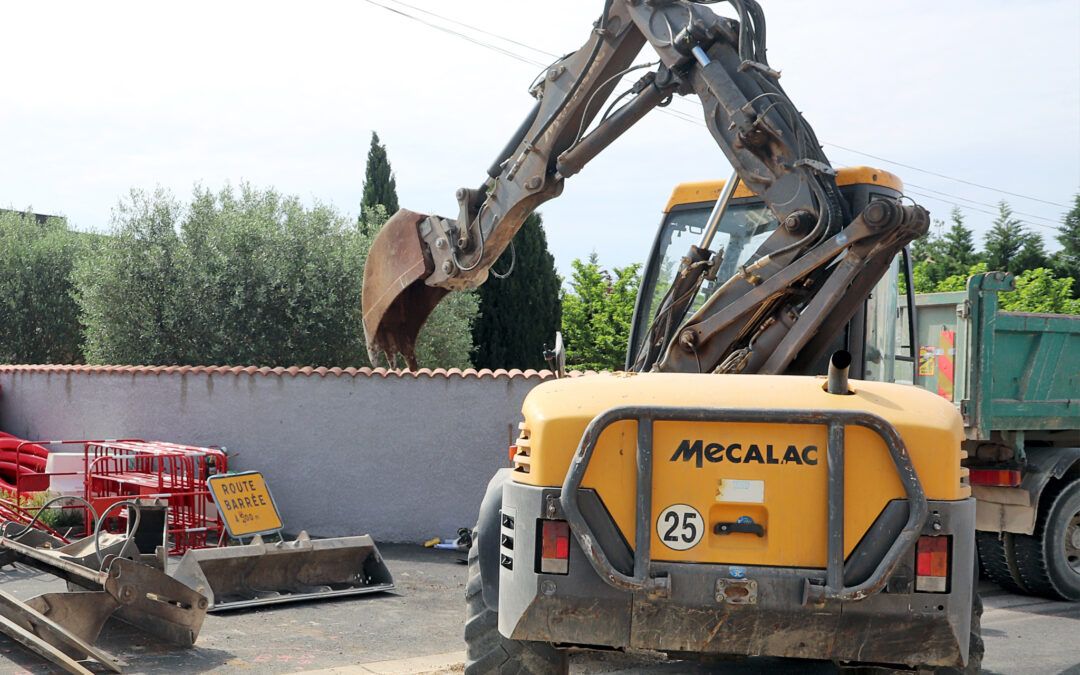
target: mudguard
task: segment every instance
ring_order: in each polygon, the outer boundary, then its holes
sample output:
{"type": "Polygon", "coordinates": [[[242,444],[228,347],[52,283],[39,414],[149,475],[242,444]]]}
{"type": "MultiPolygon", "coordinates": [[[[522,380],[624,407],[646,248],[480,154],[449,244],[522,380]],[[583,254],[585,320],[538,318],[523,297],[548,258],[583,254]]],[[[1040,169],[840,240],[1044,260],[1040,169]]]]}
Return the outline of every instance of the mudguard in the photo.
{"type": "Polygon", "coordinates": [[[510,482],[512,468],[498,470],[489,483],[479,511],[475,535],[480,557],[479,560],[483,585],[483,599],[488,608],[494,611],[498,611],[499,597],[499,564],[500,548],[499,539],[501,510],[503,497],[503,486],[510,482]]]}
{"type": "Polygon", "coordinates": [[[1027,464],[1024,476],[1020,488],[1026,490],[1031,496],[1031,504],[1038,504],[1040,496],[1051,479],[1060,479],[1075,467],[1080,466],[1080,448],[1072,448],[1030,447],[1026,449],[1027,464]]]}

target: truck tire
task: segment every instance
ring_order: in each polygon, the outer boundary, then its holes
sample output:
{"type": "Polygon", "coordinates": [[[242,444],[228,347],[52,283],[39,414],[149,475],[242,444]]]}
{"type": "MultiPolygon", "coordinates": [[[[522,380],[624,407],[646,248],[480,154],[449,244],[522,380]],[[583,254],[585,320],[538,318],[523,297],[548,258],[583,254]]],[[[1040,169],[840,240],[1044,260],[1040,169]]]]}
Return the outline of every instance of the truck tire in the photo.
{"type": "Polygon", "coordinates": [[[568,659],[565,653],[546,643],[512,640],[503,637],[498,631],[498,612],[489,608],[483,599],[483,583],[480,572],[478,538],[474,536],[468,559],[468,577],[466,589],[466,611],[465,638],[467,649],[465,671],[466,675],[566,675],[568,671],[568,659]]]}
{"type": "Polygon", "coordinates": [[[976,542],[980,569],[986,579],[1013,593],[1022,594],[1028,594],[1015,563],[1013,537],[1012,533],[982,532],[976,532],[976,542]]]}
{"type": "Polygon", "coordinates": [[[1024,586],[1030,593],[1051,599],[1069,601],[1080,601],[1080,478],[1049,486],[1042,496],[1035,528],[1033,535],[1012,535],[1016,565],[1024,586]]]}

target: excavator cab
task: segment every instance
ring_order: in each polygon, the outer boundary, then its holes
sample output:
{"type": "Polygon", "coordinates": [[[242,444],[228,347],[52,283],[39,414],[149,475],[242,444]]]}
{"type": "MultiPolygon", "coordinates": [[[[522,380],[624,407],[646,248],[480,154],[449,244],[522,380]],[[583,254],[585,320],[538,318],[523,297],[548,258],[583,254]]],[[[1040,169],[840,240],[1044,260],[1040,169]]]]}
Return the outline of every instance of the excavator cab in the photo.
{"type": "MultiPolygon", "coordinates": [[[[680,270],[680,261],[690,248],[701,243],[711,213],[727,182],[723,180],[681,183],[674,188],[663,212],[663,217],[644,270],[631,330],[626,367],[632,370],[640,349],[664,297],[680,270]]],[[[856,314],[828,354],[843,348],[852,354],[851,376],[859,379],[894,382],[895,362],[914,362],[914,325],[902,333],[908,339],[898,340],[899,277],[910,275],[910,260],[906,254],[897,257],[868,298],[864,308],[856,314]]],[[[749,262],[780,224],[765,203],[741,182],[736,188],[717,227],[711,248],[720,254],[720,263],[715,278],[702,284],[685,312],[686,317],[695,312],[718,287],[749,262]]],[[[899,177],[889,172],[871,167],[850,167],[837,170],[837,183],[851,213],[859,213],[874,199],[896,199],[902,196],[903,184],[899,177]]],[[[803,374],[822,374],[828,369],[826,358],[803,374]]]]}

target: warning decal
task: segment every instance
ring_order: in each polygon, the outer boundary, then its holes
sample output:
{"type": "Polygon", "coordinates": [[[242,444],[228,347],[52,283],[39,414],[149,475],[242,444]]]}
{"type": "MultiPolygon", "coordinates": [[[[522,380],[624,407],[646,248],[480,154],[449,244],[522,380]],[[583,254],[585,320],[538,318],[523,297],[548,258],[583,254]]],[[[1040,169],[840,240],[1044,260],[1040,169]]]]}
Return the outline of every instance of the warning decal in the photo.
{"type": "Polygon", "coordinates": [[[700,513],[694,507],[684,504],[677,504],[668,507],[661,512],[656,523],[657,534],[663,544],[674,550],[683,551],[694,547],[700,542],[704,533],[705,522],[700,513]]]}

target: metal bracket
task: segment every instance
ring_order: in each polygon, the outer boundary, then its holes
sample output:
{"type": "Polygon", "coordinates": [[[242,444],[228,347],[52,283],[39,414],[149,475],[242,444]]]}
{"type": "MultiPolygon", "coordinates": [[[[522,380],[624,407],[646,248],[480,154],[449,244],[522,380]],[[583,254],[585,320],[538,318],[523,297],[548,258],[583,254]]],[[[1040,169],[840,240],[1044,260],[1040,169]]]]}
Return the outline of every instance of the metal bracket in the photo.
{"type": "Polygon", "coordinates": [[[753,605],[757,603],[758,587],[757,581],[750,579],[718,579],[716,583],[715,600],[719,603],[725,603],[733,605],[753,605]]]}
{"type": "Polygon", "coordinates": [[[805,158],[797,161],[792,165],[795,167],[808,167],[820,174],[836,177],[836,173],[835,169],[826,163],[812,159],[805,158]]]}
{"type": "MultiPolygon", "coordinates": [[[[671,586],[670,577],[652,577],[651,566],[653,469],[653,428],[656,421],[673,422],[758,423],[826,426],[828,430],[827,462],[828,472],[828,551],[825,586],[806,584],[808,601],[818,603],[828,600],[860,600],[880,592],[903,559],[911,552],[928,519],[929,505],[902,438],[894,427],[882,417],[864,411],[813,409],[745,409],[655,406],[620,406],[603,411],[587,425],[563,483],[560,498],[562,510],[580,547],[598,575],[616,589],[650,593],[663,592],[671,586]],[[875,432],[885,444],[909,504],[908,520],[898,536],[876,565],[874,571],[866,581],[851,587],[844,584],[844,457],[845,453],[844,430],[846,426],[860,426],[875,432]],[[628,420],[637,421],[637,470],[634,557],[634,573],[627,575],[615,569],[583,516],[579,503],[578,492],[603,431],[613,424],[628,420]]],[[[803,574],[793,570],[790,575],[803,574]]]]}

